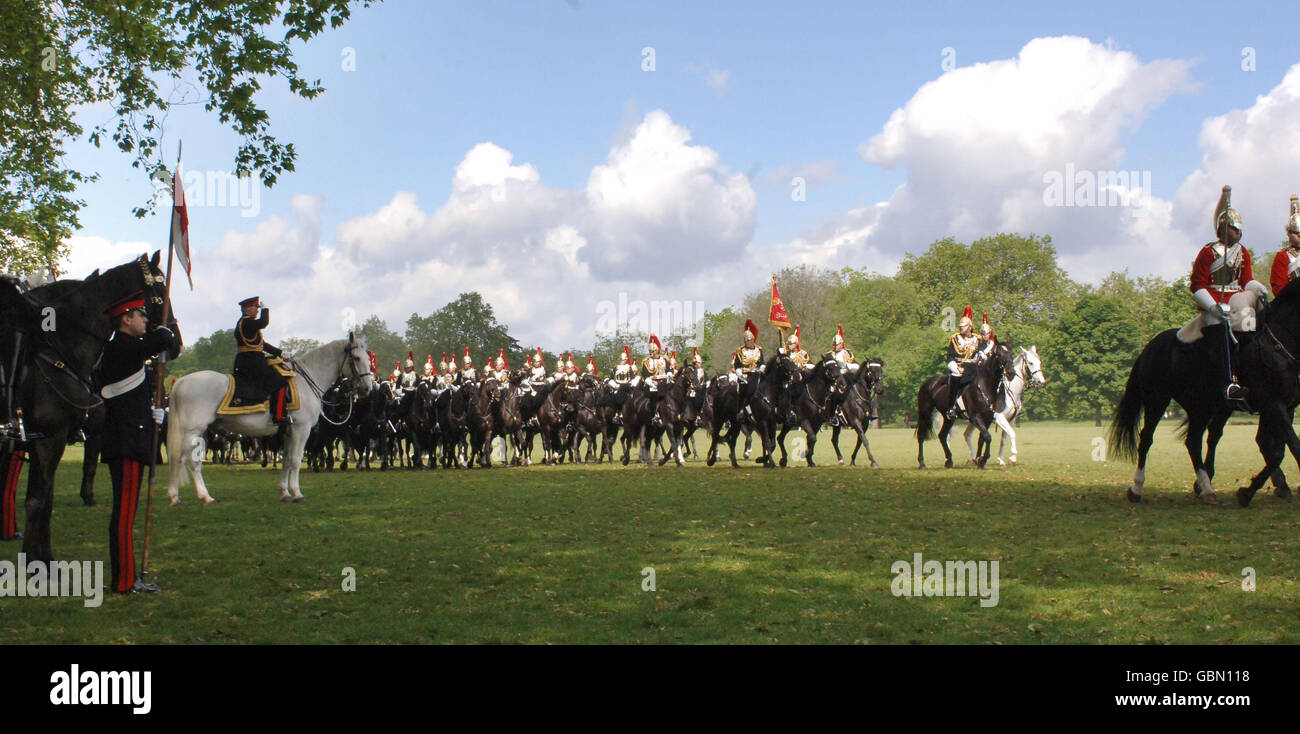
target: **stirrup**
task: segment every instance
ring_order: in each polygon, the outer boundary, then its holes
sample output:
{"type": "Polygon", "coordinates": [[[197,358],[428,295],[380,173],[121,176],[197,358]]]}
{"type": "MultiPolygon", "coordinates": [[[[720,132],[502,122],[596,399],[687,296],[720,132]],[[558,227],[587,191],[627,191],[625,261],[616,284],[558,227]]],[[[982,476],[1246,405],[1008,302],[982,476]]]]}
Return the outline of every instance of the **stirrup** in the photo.
{"type": "Polygon", "coordinates": [[[1224,393],[1225,399],[1232,401],[1240,401],[1244,402],[1248,396],[1248,389],[1234,381],[1227,386],[1224,393]]]}

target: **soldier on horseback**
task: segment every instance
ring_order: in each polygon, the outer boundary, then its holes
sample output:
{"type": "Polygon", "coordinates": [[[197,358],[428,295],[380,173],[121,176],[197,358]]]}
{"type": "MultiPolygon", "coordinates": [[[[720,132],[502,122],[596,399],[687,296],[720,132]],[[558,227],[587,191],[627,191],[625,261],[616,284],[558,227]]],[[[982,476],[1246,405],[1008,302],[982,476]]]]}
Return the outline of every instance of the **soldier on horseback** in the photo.
{"type": "Polygon", "coordinates": [[[1190,288],[1198,308],[1204,317],[1204,330],[1214,361],[1222,362],[1226,386],[1224,397],[1229,400],[1244,400],[1247,396],[1247,390],[1238,383],[1236,371],[1238,335],[1248,340],[1254,334],[1253,311],[1256,296],[1267,300],[1267,292],[1263,285],[1253,279],[1251,254],[1240,242],[1242,234],[1242,217],[1230,204],[1231,186],[1224,186],[1214,216],[1215,229],[1218,240],[1202,247],[1194,262],[1190,280],[1190,288]],[[1231,323],[1234,312],[1241,314],[1235,325],[1231,323]]]}
{"type": "Polygon", "coordinates": [[[461,373],[461,385],[477,382],[477,371],[472,362],[469,348],[466,347],[463,354],[461,373]]]}
{"type": "Polygon", "coordinates": [[[1290,215],[1285,230],[1287,237],[1287,245],[1276,253],[1271,270],[1270,281],[1274,297],[1278,296],[1285,287],[1300,274],[1300,196],[1292,195],[1290,199],[1290,215]]]}
{"type": "Polygon", "coordinates": [[[599,374],[597,366],[594,359],[594,355],[589,355],[589,360],[585,369],[585,374],[594,378],[598,378],[599,374]]]}
{"type": "Polygon", "coordinates": [[[784,422],[789,424],[799,422],[790,409],[797,397],[796,392],[801,396],[804,389],[802,378],[804,374],[813,370],[815,365],[810,364],[811,358],[807,351],[802,348],[801,344],[800,327],[796,324],[794,332],[787,338],[787,347],[778,349],[780,353],[787,356],[799,368],[800,372],[791,374],[783,388],[781,395],[780,414],[784,422]]]}
{"type": "Polygon", "coordinates": [[[278,357],[282,354],[280,349],[264,341],[261,331],[269,325],[269,309],[261,305],[257,296],[238,302],[243,312],[235,330],[237,349],[233,371],[235,377],[257,386],[259,397],[253,402],[259,402],[267,396],[271,396],[270,406],[273,420],[283,428],[292,422],[285,409],[287,380],[267,362],[267,357],[278,357]]]}
{"type": "Polygon", "coordinates": [[[746,383],[752,373],[762,373],[766,367],[763,361],[762,347],[756,343],[757,335],[757,328],[752,320],[747,319],[745,326],[743,345],[733,352],[733,377],[737,382],[746,383]]]}
{"type": "Polygon", "coordinates": [[[640,374],[633,382],[634,387],[638,380],[646,386],[646,394],[650,404],[650,411],[654,417],[652,421],[656,425],[660,425],[660,420],[656,410],[660,396],[660,384],[668,379],[668,360],[662,352],[662,348],[658,337],[652,333],[649,339],[649,355],[642,362],[640,374]]]}
{"type": "Polygon", "coordinates": [[[832,343],[832,348],[829,354],[839,365],[842,371],[849,373],[856,373],[860,367],[855,360],[853,353],[847,348],[843,334],[842,325],[837,325],[837,333],[833,336],[832,343]]]}
{"type": "Polygon", "coordinates": [[[693,356],[691,362],[692,368],[696,370],[697,378],[700,385],[704,385],[706,382],[706,373],[703,367],[703,360],[698,351],[698,347],[693,347],[693,356]]]}
{"type": "Polygon", "coordinates": [[[400,384],[403,390],[410,390],[415,388],[419,378],[415,370],[416,366],[414,359],[413,351],[408,350],[408,360],[405,361],[403,373],[400,379],[400,384]]]}
{"type": "Polygon", "coordinates": [[[437,376],[437,372],[433,362],[432,361],[432,355],[428,353],[423,369],[422,380],[428,383],[432,386],[436,383],[437,376]]]}
{"type": "Polygon", "coordinates": [[[947,348],[947,367],[949,371],[949,387],[950,403],[946,413],[949,420],[955,420],[959,400],[977,375],[977,365],[982,359],[982,355],[993,342],[985,313],[981,336],[976,336],[973,332],[973,309],[968,305],[958,323],[958,331],[951,336],[947,348]]]}

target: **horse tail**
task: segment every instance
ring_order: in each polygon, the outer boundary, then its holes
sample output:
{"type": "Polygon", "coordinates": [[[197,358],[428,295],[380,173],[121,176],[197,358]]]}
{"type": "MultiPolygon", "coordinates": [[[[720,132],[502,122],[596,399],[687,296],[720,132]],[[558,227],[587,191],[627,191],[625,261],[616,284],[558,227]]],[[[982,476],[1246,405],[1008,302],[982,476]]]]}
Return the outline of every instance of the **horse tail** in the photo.
{"type": "Polygon", "coordinates": [[[1109,431],[1108,450],[1111,455],[1130,461],[1136,461],[1138,452],[1137,441],[1138,424],[1143,412],[1144,404],[1140,382],[1140,375],[1145,349],[1143,355],[1139,356],[1131,370],[1123,396],[1114,413],[1109,431]]]}
{"type": "Polygon", "coordinates": [[[917,423],[915,431],[918,441],[928,441],[934,437],[933,422],[934,407],[931,400],[926,399],[930,397],[928,389],[928,380],[920,388],[917,401],[918,409],[917,423]]]}

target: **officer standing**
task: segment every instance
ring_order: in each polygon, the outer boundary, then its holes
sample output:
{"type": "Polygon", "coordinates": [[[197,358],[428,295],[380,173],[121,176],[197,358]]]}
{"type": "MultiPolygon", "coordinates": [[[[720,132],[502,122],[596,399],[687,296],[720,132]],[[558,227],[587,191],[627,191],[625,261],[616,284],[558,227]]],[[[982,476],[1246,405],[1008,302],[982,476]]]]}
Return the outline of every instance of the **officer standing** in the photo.
{"type": "Polygon", "coordinates": [[[102,462],[109,464],[113,487],[113,506],[109,531],[112,589],[116,593],[157,593],[157,585],[144,582],[137,577],[133,544],[133,529],[144,468],[152,463],[150,420],[161,426],[165,411],[152,405],[150,381],[146,379],[146,361],[163,351],[177,352],[179,347],[177,337],[164,326],[149,331],[144,299],[138,294],[114,305],[106,311],[116,329],[105,349],[100,364],[100,380],[106,411],[103,435],[102,462]]]}

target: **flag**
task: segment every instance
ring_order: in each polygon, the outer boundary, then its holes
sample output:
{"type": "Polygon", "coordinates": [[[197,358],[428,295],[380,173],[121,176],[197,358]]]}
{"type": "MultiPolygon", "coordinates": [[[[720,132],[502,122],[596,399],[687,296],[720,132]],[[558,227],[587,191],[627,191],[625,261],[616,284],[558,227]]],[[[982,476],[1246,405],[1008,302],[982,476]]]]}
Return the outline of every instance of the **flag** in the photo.
{"type": "Polygon", "coordinates": [[[775,275],[773,275],[772,282],[771,304],[769,318],[769,323],[782,330],[787,330],[791,327],[791,323],[778,291],[777,283],[775,275]]]}
{"type": "Polygon", "coordinates": [[[188,217],[181,177],[179,160],[177,169],[173,179],[173,206],[171,228],[171,243],[178,260],[186,275],[191,289],[193,289],[191,274],[191,268],[188,233],[188,217]]]}

